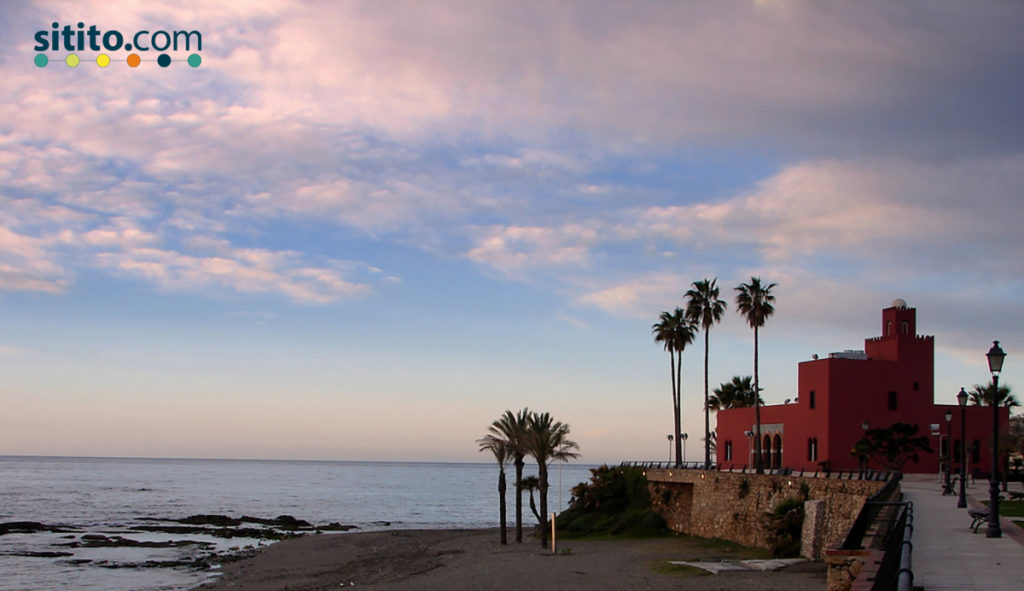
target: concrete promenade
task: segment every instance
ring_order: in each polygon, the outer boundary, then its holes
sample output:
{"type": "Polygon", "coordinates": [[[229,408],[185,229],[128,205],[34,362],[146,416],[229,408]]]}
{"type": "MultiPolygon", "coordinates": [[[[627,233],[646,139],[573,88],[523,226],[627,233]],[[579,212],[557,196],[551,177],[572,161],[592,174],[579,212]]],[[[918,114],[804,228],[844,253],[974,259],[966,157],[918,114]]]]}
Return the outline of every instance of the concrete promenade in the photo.
{"type": "MultiPolygon", "coordinates": [[[[1009,518],[1001,518],[1003,538],[985,538],[985,525],[980,526],[976,535],[969,527],[972,521],[965,509],[956,509],[958,496],[942,496],[938,475],[906,475],[901,485],[904,498],[914,503],[913,555],[914,587],[923,587],[925,591],[1002,590],[1024,590],[1024,530],[1013,524],[1009,518]]],[[[988,499],[988,482],[979,480],[972,485],[967,483],[968,508],[984,508],[980,501],[988,499]]],[[[1020,490],[1021,483],[1011,483],[1011,490],[1020,490]]]]}

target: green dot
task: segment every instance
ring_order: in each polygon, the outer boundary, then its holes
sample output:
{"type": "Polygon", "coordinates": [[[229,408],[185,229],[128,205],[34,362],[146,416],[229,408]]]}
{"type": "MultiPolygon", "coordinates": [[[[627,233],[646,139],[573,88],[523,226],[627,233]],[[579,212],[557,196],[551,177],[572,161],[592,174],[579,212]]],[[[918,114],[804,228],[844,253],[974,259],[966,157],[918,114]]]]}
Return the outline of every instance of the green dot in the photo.
{"type": "Polygon", "coordinates": [[[47,66],[48,62],[48,57],[44,54],[37,54],[34,59],[35,65],[39,67],[43,67],[47,66]]]}
{"type": "Polygon", "coordinates": [[[201,63],[201,56],[197,54],[190,54],[187,60],[189,65],[194,68],[199,66],[201,63]]]}
{"type": "Polygon", "coordinates": [[[78,56],[75,54],[70,54],[66,57],[65,61],[68,67],[72,67],[73,68],[78,66],[80,61],[78,56]]]}

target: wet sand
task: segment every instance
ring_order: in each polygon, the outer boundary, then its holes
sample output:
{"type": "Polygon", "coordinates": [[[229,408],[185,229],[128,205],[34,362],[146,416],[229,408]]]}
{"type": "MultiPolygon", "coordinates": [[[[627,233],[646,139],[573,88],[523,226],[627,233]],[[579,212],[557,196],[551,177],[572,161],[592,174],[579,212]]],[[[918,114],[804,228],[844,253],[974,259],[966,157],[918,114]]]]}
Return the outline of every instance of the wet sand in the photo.
{"type": "Polygon", "coordinates": [[[501,546],[496,530],[413,530],[317,535],[276,543],[252,558],[224,565],[222,578],[200,588],[206,591],[238,590],[261,591],[307,591],[369,586],[380,590],[433,590],[474,591],[489,589],[536,591],[542,589],[591,591],[595,589],[706,590],[730,589],[757,590],[821,590],[825,588],[825,567],[819,563],[805,563],[771,573],[741,572],[702,575],[668,565],[668,560],[720,559],[735,557],[735,550],[710,547],[702,540],[684,536],[639,540],[559,540],[557,554],[541,549],[537,539],[528,538],[524,543],[501,546]]]}

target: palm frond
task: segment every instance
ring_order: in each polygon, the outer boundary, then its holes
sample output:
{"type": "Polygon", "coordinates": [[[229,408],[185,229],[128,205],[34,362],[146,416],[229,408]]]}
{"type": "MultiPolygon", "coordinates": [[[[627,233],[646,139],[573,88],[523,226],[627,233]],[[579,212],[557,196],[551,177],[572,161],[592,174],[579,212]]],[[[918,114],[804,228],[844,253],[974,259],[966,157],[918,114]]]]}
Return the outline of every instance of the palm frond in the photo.
{"type": "Polygon", "coordinates": [[[742,284],[734,289],[737,293],[735,300],[738,312],[744,316],[751,328],[756,328],[764,326],[765,322],[775,311],[774,305],[775,297],[770,291],[778,285],[774,283],[763,283],[759,277],[751,277],[750,282],[742,284]]]}
{"type": "Polygon", "coordinates": [[[727,307],[727,302],[719,298],[720,291],[717,285],[717,278],[710,280],[706,278],[691,285],[694,286],[683,295],[686,302],[685,314],[688,320],[706,330],[720,321],[727,307]]]}

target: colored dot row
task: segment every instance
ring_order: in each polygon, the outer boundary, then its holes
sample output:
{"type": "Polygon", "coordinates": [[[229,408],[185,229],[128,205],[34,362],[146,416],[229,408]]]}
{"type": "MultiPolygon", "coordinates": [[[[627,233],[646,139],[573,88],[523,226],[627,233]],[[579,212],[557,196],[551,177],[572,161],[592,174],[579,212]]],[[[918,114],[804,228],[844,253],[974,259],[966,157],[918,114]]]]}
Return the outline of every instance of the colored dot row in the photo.
{"type": "MultiPolygon", "coordinates": [[[[68,54],[64,60],[67,66],[73,68],[78,66],[81,61],[78,55],[74,54],[68,54]]],[[[107,54],[101,54],[96,57],[95,63],[100,67],[104,68],[108,67],[112,60],[107,54]]],[[[137,54],[129,54],[126,59],[127,65],[133,68],[138,67],[142,61],[141,57],[137,54]]],[[[35,56],[34,61],[35,65],[41,68],[46,67],[49,63],[49,59],[47,55],[40,53],[35,56]]],[[[168,67],[172,61],[171,57],[167,54],[160,54],[156,61],[160,67],[168,67]]],[[[194,68],[199,66],[202,60],[200,55],[196,54],[190,54],[187,59],[188,65],[194,68]]]]}

